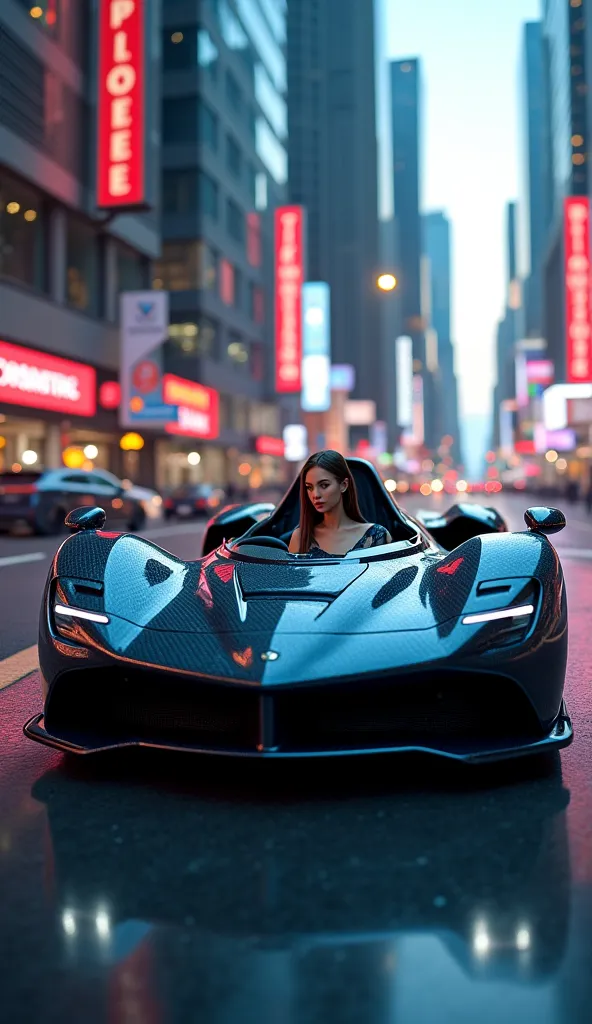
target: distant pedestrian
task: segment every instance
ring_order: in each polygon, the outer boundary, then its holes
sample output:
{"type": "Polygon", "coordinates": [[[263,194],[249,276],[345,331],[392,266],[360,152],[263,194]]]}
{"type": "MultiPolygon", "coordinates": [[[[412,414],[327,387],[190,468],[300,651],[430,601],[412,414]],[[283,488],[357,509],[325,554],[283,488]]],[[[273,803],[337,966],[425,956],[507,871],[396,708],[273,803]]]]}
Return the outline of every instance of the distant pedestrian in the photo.
{"type": "Polygon", "coordinates": [[[566,498],[569,503],[572,504],[577,502],[579,497],[579,487],[577,481],[573,480],[568,482],[566,489],[566,498]]]}

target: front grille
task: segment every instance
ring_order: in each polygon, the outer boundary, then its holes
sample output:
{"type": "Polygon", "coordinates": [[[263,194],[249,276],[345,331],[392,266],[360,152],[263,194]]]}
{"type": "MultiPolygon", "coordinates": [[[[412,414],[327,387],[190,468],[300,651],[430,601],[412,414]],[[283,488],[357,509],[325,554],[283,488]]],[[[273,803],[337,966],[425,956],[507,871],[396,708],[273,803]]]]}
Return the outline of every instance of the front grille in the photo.
{"type": "Polygon", "coordinates": [[[65,739],[93,738],[120,741],[140,740],[156,743],[175,743],[223,749],[255,750],[259,741],[259,695],[252,690],[160,676],[139,672],[129,673],[94,670],[68,673],[56,682],[48,701],[45,718],[48,730],[65,739]]]}
{"type": "MultiPolygon", "coordinates": [[[[521,689],[505,677],[478,673],[462,674],[443,671],[377,679],[351,684],[327,683],[264,694],[267,701],[265,747],[288,753],[430,745],[441,750],[484,749],[535,741],[543,735],[537,716],[521,689]]],[[[255,753],[261,743],[261,690],[194,681],[139,671],[131,672],[96,670],[66,673],[52,688],[45,714],[47,730],[63,739],[94,746],[104,742],[140,741],[255,753]]]]}
{"type": "Polygon", "coordinates": [[[278,695],[276,702],[276,739],[282,750],[301,750],[360,749],[381,747],[432,744],[442,748],[457,746],[467,742],[492,746],[518,740],[533,740],[543,735],[540,725],[529,701],[517,686],[504,677],[473,673],[469,674],[439,672],[418,674],[350,685],[295,690],[278,695]]]}

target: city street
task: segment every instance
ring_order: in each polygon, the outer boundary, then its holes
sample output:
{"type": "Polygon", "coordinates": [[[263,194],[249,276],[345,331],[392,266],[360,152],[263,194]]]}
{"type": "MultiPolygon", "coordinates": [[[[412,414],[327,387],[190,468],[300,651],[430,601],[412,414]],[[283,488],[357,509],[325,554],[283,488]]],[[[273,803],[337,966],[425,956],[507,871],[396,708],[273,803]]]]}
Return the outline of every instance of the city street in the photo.
{"type": "MultiPolygon", "coordinates": [[[[570,526],[556,539],[564,560],[570,610],[570,656],[566,694],[576,737],[559,761],[523,763],[485,769],[451,767],[432,759],[400,758],[297,764],[249,764],[140,752],[68,763],[59,754],[24,740],[21,726],[41,705],[33,652],[40,593],[57,540],[19,537],[0,538],[0,584],[4,617],[0,630],[0,877],[3,966],[2,1019],[13,1022],[207,1022],[275,1024],[391,1024],[541,1021],[550,1024],[587,1019],[592,985],[591,902],[592,724],[590,689],[592,578],[592,524],[581,505],[566,508],[570,526]]],[[[184,559],[199,555],[201,526],[162,524],[145,534],[184,559]]],[[[528,497],[501,495],[494,503],[519,530],[528,497]]],[[[408,502],[409,510],[448,502],[436,497],[408,502]]]]}

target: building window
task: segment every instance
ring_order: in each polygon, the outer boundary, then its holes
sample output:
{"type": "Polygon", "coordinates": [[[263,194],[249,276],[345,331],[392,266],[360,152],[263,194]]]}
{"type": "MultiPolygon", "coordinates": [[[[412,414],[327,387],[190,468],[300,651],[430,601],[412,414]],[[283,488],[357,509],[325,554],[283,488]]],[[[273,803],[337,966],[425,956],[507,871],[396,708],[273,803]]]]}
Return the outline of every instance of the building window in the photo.
{"type": "Polygon", "coordinates": [[[162,177],[162,206],[164,214],[185,214],[196,213],[198,206],[197,200],[198,194],[198,173],[196,169],[187,169],[183,170],[164,170],[162,177]]]}
{"type": "Polygon", "coordinates": [[[45,209],[43,201],[36,192],[10,176],[0,172],[0,275],[12,279],[41,291],[47,291],[45,241],[45,209]]]}
{"type": "Polygon", "coordinates": [[[177,28],[171,28],[163,31],[163,45],[162,54],[164,70],[184,70],[194,68],[198,61],[198,28],[194,25],[184,25],[177,28]]]}
{"type": "Polygon", "coordinates": [[[149,288],[150,270],[149,260],[122,243],[116,242],[117,279],[117,291],[139,291],[149,288]]]}
{"type": "Polygon", "coordinates": [[[235,112],[240,113],[242,108],[242,94],[240,86],[233,74],[229,70],[226,74],[226,96],[229,104],[235,112]]]}
{"type": "Polygon", "coordinates": [[[218,149],[218,120],[216,116],[207,104],[201,102],[199,108],[199,141],[206,144],[214,151],[218,149]]]}
{"type": "MultiPolygon", "coordinates": [[[[265,370],[265,350],[262,342],[254,342],[251,346],[250,357],[250,370],[252,378],[256,381],[260,382],[264,380],[265,370]]],[[[274,429],[269,431],[262,429],[254,433],[270,433],[274,436],[278,431],[274,429]]]]}
{"type": "Polygon", "coordinates": [[[237,204],[232,200],[228,198],[226,211],[227,229],[230,236],[236,241],[240,243],[244,243],[245,229],[245,220],[243,212],[237,204]]]}
{"type": "Polygon", "coordinates": [[[265,172],[259,172],[256,177],[255,198],[255,203],[257,211],[266,211],[268,204],[268,180],[265,172]]]}
{"type": "Polygon", "coordinates": [[[220,269],[219,277],[220,285],[220,297],[225,304],[229,306],[233,306],[235,302],[235,271],[233,265],[227,259],[222,258],[219,265],[220,269]]]}
{"type": "Polygon", "coordinates": [[[196,143],[198,130],[198,101],[196,96],[165,98],[162,105],[163,125],[163,144],[196,143]]]}
{"type": "Polygon", "coordinates": [[[195,313],[181,313],[177,312],[173,314],[174,322],[169,325],[169,338],[173,345],[185,355],[209,356],[214,358],[218,357],[219,332],[218,323],[203,315],[195,317],[195,313]]]}
{"type": "Polygon", "coordinates": [[[218,199],[219,191],[216,182],[208,175],[204,172],[200,172],[199,181],[199,206],[201,211],[214,219],[218,219],[218,199]]]}
{"type": "Polygon", "coordinates": [[[253,319],[257,325],[264,325],[265,319],[264,294],[262,288],[258,286],[253,286],[253,319]]]}
{"type": "Polygon", "coordinates": [[[247,186],[250,200],[255,206],[256,202],[256,189],[257,173],[252,164],[248,163],[246,171],[247,179],[247,186]]]}
{"type": "Polygon", "coordinates": [[[206,29],[203,28],[198,30],[198,41],[197,48],[198,62],[200,66],[208,71],[214,81],[217,77],[219,52],[210,34],[206,29]]]}
{"type": "Polygon", "coordinates": [[[163,243],[161,258],[155,262],[154,271],[153,288],[171,291],[209,290],[217,288],[218,264],[217,254],[204,240],[196,241],[163,243]]]}
{"type": "Polygon", "coordinates": [[[99,316],[101,312],[99,261],[99,239],[93,227],[70,215],[67,222],[67,301],[69,306],[93,316],[99,316]]]}
{"type": "Polygon", "coordinates": [[[239,269],[235,267],[234,274],[234,307],[239,310],[243,308],[243,276],[239,269]]]}
{"type": "Polygon", "coordinates": [[[229,335],[229,341],[227,347],[227,356],[228,362],[243,369],[248,369],[249,363],[249,347],[243,342],[238,334],[231,332],[229,335]]]}
{"type": "Polygon", "coordinates": [[[247,258],[250,265],[254,267],[260,267],[262,263],[261,223],[260,214],[253,212],[247,213],[247,258]]]}
{"type": "Polygon", "coordinates": [[[239,146],[233,137],[229,135],[227,137],[227,151],[226,153],[227,167],[235,177],[240,178],[242,170],[242,154],[239,146]]]}

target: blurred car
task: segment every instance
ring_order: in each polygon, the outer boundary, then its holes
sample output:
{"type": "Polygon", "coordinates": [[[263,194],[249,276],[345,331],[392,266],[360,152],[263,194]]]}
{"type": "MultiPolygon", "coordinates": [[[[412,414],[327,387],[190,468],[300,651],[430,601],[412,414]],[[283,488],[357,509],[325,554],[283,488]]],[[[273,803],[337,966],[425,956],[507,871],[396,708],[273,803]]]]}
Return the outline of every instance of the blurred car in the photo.
{"type": "Polygon", "coordinates": [[[8,531],[18,526],[27,526],[37,535],[54,535],[62,531],[66,515],[73,509],[90,503],[99,504],[106,510],[108,524],[132,531],[141,530],[147,518],[147,507],[151,507],[156,493],[131,485],[126,487],[115,475],[103,470],[84,471],[64,468],[54,470],[30,470],[18,472],[4,471],[0,473],[0,530],[8,531]]]}
{"type": "Polygon", "coordinates": [[[175,489],[164,501],[164,510],[165,518],[169,519],[174,517],[185,518],[208,516],[220,509],[225,500],[225,495],[223,490],[207,484],[186,484],[175,489]]]}

